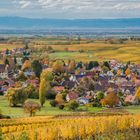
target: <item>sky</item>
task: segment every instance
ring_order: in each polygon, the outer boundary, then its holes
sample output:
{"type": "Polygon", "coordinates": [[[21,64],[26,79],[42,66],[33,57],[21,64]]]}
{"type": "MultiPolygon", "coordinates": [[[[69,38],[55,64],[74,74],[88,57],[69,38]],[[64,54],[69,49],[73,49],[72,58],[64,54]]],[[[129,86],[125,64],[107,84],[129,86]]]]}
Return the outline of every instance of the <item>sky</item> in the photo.
{"type": "Polygon", "coordinates": [[[140,0],[0,0],[0,16],[16,16],[34,18],[48,18],[67,19],[90,19],[111,18],[139,18],[140,16],[140,0]]]}

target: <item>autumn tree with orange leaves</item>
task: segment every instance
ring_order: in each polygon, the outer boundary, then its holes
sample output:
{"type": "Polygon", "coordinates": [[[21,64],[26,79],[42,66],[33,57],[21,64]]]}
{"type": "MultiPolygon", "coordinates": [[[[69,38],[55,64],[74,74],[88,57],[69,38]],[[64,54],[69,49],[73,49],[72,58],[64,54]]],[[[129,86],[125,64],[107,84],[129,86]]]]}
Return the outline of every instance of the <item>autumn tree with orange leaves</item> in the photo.
{"type": "Polygon", "coordinates": [[[113,92],[109,92],[111,93],[107,94],[107,96],[103,99],[101,101],[102,106],[108,106],[112,108],[112,107],[116,106],[119,102],[119,97],[117,96],[118,95],[113,92]]]}

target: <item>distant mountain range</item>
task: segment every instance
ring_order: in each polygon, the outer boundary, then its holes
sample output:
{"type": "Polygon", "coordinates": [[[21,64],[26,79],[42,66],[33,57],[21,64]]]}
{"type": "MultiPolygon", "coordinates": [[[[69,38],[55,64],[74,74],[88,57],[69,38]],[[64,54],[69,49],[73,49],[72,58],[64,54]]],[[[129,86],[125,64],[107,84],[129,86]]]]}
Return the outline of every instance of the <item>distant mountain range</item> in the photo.
{"type": "Polygon", "coordinates": [[[76,28],[80,29],[89,28],[128,28],[140,28],[140,18],[116,19],[35,19],[31,18],[15,17],[0,17],[0,29],[45,29],[60,28],[58,29],[66,28],[70,28],[74,29],[76,28]]]}

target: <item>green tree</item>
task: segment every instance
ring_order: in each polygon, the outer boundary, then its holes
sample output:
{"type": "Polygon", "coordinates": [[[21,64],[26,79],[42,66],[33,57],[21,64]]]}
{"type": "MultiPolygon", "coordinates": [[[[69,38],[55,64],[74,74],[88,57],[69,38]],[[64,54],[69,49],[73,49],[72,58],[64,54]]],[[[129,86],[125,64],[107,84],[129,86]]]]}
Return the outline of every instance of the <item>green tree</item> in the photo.
{"type": "Polygon", "coordinates": [[[90,61],[88,65],[88,70],[90,70],[94,67],[98,67],[99,65],[100,64],[96,61],[90,61]]]}
{"type": "Polygon", "coordinates": [[[110,71],[110,65],[108,61],[105,61],[103,64],[103,66],[107,67],[110,71]]]}
{"type": "Polygon", "coordinates": [[[100,101],[104,98],[104,93],[101,91],[100,90],[97,94],[97,98],[99,102],[100,101]]]}
{"type": "Polygon", "coordinates": [[[73,100],[68,103],[68,107],[70,110],[74,110],[74,111],[79,107],[79,103],[77,101],[73,100]]]}
{"type": "Polygon", "coordinates": [[[24,91],[24,88],[9,88],[6,94],[4,95],[8,98],[9,104],[11,107],[14,107],[18,105],[23,105],[26,100],[27,100],[28,96],[24,91]]]}
{"type": "Polygon", "coordinates": [[[38,60],[34,60],[31,65],[33,70],[37,77],[40,77],[40,73],[41,74],[43,67],[42,69],[42,65],[38,60]]]}
{"type": "Polygon", "coordinates": [[[9,61],[6,57],[4,64],[5,62],[5,65],[9,65],[9,61]]]}
{"type": "Polygon", "coordinates": [[[6,49],[6,50],[5,54],[8,55],[9,55],[10,52],[9,49],[6,49]]]}
{"type": "Polygon", "coordinates": [[[15,55],[14,58],[14,63],[17,64],[17,59],[15,55]]]}
{"type": "Polygon", "coordinates": [[[27,78],[24,74],[24,72],[20,72],[17,78],[15,79],[19,81],[23,81],[27,80],[27,78]]]}
{"type": "Polygon", "coordinates": [[[28,98],[37,99],[39,98],[39,93],[38,88],[37,88],[31,84],[29,84],[24,90],[25,92],[28,96],[28,98]]]}

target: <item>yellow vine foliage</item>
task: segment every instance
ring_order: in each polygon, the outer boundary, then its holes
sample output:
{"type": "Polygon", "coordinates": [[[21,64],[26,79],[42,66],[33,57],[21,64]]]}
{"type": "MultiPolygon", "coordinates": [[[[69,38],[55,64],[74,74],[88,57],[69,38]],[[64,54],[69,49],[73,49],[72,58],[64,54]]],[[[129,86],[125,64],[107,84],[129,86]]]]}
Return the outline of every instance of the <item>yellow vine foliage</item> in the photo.
{"type": "Polygon", "coordinates": [[[102,133],[109,133],[119,131],[121,131],[133,128],[140,128],[140,115],[125,115],[121,116],[113,116],[87,117],[63,117],[59,118],[55,117],[38,117],[26,118],[18,119],[4,120],[0,120],[0,124],[2,132],[3,135],[6,140],[10,140],[11,138],[12,137],[19,138],[22,132],[26,132],[30,139],[31,140],[36,140],[34,139],[41,140],[47,140],[68,139],[73,139],[77,138],[81,139],[85,139],[88,137],[86,136],[91,136],[102,133]]]}

